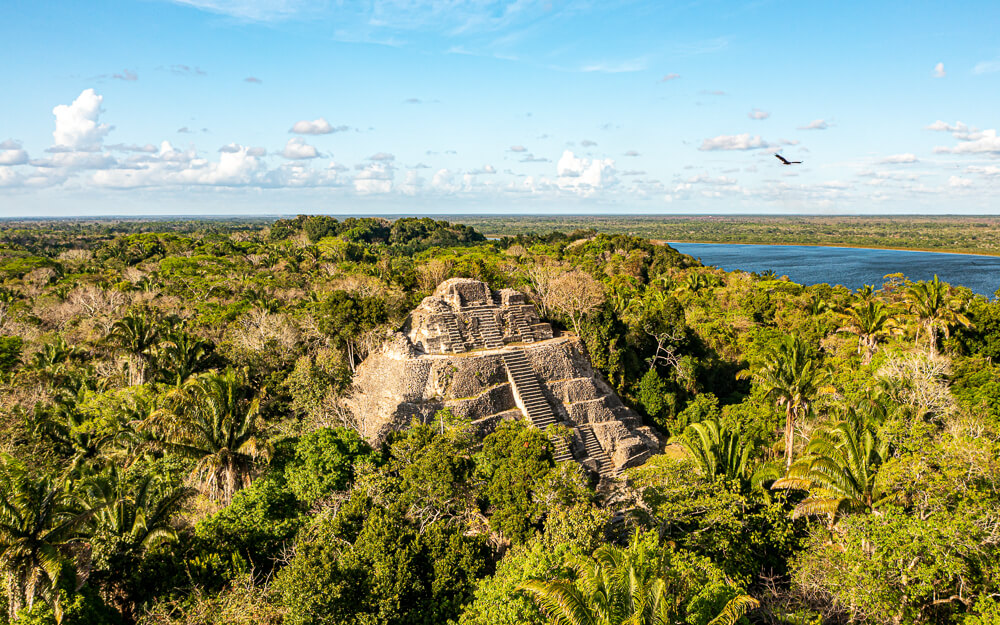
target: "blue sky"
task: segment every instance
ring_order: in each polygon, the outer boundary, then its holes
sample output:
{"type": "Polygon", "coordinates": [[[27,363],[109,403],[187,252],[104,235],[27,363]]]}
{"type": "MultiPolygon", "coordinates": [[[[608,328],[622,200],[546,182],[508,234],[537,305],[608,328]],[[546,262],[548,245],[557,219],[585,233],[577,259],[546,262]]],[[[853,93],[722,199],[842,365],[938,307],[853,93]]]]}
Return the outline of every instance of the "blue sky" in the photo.
{"type": "Polygon", "coordinates": [[[593,2],[454,0],[339,2],[307,0],[153,0],[110,2],[3,0],[0,31],[6,57],[0,70],[0,216],[109,214],[444,213],[1000,213],[997,196],[1000,173],[1000,36],[1000,2],[593,2]],[[803,165],[782,166],[772,155],[777,151],[803,165]]]}

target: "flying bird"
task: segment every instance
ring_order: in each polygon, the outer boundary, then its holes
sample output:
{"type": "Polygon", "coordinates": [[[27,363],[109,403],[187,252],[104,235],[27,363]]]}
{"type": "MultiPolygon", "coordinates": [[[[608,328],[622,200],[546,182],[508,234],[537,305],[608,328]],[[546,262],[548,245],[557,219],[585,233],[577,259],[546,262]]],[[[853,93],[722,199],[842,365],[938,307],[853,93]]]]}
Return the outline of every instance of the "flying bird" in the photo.
{"type": "Polygon", "coordinates": [[[775,154],[774,156],[780,160],[784,165],[799,164],[803,163],[801,162],[803,161],[789,161],[779,154],[775,154]]]}

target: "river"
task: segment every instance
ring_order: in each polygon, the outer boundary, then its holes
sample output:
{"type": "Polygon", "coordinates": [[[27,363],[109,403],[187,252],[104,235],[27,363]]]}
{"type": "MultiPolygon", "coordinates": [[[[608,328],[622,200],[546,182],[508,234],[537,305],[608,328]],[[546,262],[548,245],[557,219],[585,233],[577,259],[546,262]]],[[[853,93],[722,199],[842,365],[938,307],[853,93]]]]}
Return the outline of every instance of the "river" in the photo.
{"type": "Polygon", "coordinates": [[[976,293],[991,296],[1000,286],[1000,257],[975,255],[876,249],[809,246],[687,243],[669,243],[678,251],[700,259],[704,264],[716,266],[726,270],[741,270],[751,272],[761,272],[772,270],[779,276],[786,275],[794,282],[809,285],[821,283],[839,284],[855,290],[868,283],[880,288],[886,274],[901,273],[913,281],[931,280],[936,273],[941,281],[967,287],[976,293]]]}

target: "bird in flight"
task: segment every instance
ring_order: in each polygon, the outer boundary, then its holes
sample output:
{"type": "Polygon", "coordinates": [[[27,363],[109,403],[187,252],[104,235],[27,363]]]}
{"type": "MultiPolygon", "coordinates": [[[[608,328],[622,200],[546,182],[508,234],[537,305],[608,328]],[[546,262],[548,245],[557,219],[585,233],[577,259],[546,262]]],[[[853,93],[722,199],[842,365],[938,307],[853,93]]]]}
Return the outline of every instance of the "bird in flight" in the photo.
{"type": "Polygon", "coordinates": [[[774,156],[780,160],[784,165],[799,164],[803,163],[801,162],[803,161],[789,161],[779,154],[775,154],[774,156]]]}

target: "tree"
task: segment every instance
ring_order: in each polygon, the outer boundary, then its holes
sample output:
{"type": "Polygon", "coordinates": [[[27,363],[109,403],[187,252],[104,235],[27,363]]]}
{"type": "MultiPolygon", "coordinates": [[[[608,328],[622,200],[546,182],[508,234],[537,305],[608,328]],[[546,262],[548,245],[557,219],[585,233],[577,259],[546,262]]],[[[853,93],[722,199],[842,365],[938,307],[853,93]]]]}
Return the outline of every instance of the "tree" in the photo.
{"type": "Polygon", "coordinates": [[[749,468],[750,447],[742,442],[738,434],[727,429],[713,419],[687,425],[682,435],[671,439],[680,444],[688,455],[694,462],[699,472],[708,479],[713,480],[719,479],[734,480],[746,478],[749,468]]]}
{"type": "MultiPolygon", "coordinates": [[[[752,376],[779,408],[784,408],[786,419],[784,433],[785,458],[786,470],[792,465],[794,439],[794,427],[797,421],[808,412],[814,399],[819,394],[822,385],[828,377],[827,373],[821,369],[815,358],[810,355],[806,344],[796,335],[787,337],[780,343],[766,352],[761,363],[753,371],[752,376]]],[[[740,372],[745,378],[746,372],[740,372]]]]}
{"type": "Polygon", "coordinates": [[[74,507],[72,498],[63,485],[46,476],[32,477],[26,468],[6,456],[0,456],[0,573],[3,577],[8,597],[8,614],[14,619],[23,608],[31,608],[40,597],[52,604],[57,619],[61,617],[60,582],[68,570],[75,572],[74,551],[83,537],[82,529],[92,513],[80,511],[74,507]]]}
{"type": "Polygon", "coordinates": [[[208,495],[225,503],[229,502],[236,491],[249,485],[258,463],[269,461],[273,449],[263,434],[263,423],[259,415],[260,401],[246,384],[244,375],[229,367],[223,372],[210,371],[190,379],[172,393],[167,408],[158,410],[145,421],[142,428],[152,433],[166,450],[197,460],[192,478],[208,495]]]}
{"type": "Polygon", "coordinates": [[[735,624],[750,610],[758,606],[758,602],[724,581],[723,576],[708,563],[669,548],[656,548],[638,533],[627,549],[604,544],[590,558],[580,557],[572,558],[567,564],[573,575],[573,579],[529,580],[521,584],[521,589],[531,595],[552,623],[563,625],[671,625],[678,622],[697,623],[714,625],[735,624]]]}
{"type": "Polygon", "coordinates": [[[388,321],[388,314],[384,301],[380,298],[375,297],[355,296],[341,290],[332,292],[320,306],[318,323],[320,330],[330,336],[336,346],[347,351],[347,360],[352,372],[354,371],[357,348],[362,337],[365,333],[388,321]]]}
{"type": "Polygon", "coordinates": [[[851,333],[858,336],[858,353],[863,355],[863,364],[869,364],[876,351],[880,340],[888,334],[898,332],[899,328],[892,313],[881,302],[869,299],[851,307],[842,316],[842,324],[838,331],[851,333]]]}
{"type": "Polygon", "coordinates": [[[113,325],[108,340],[116,344],[130,356],[130,385],[141,384],[145,381],[146,370],[154,355],[153,351],[161,339],[161,330],[159,325],[149,312],[144,310],[134,310],[113,325]]]}
{"type": "Polygon", "coordinates": [[[82,506],[93,514],[92,558],[95,571],[90,578],[97,581],[129,622],[134,622],[140,588],[136,586],[134,575],[146,551],[160,543],[176,539],[174,517],[184,503],[193,493],[192,489],[173,486],[154,474],[145,475],[132,482],[125,479],[113,464],[106,473],[88,478],[83,486],[82,506]]]}
{"type": "Polygon", "coordinates": [[[548,299],[551,307],[568,317],[575,332],[579,333],[580,322],[583,317],[601,306],[605,300],[604,290],[601,284],[586,272],[578,269],[573,269],[557,275],[550,283],[548,299]]]}
{"type": "Polygon", "coordinates": [[[946,337],[950,335],[951,328],[957,325],[969,327],[971,323],[965,312],[961,301],[950,297],[950,288],[948,284],[940,282],[935,274],[932,281],[922,281],[912,285],[907,290],[906,295],[910,309],[917,319],[918,325],[914,342],[919,343],[921,327],[926,332],[931,353],[936,355],[937,345],[937,333],[939,328],[944,331],[946,337]]]}
{"type": "Polygon", "coordinates": [[[179,386],[191,376],[203,369],[206,365],[209,359],[210,344],[184,331],[177,330],[168,334],[160,349],[159,358],[162,378],[175,386],[179,386]]]}
{"type": "Polygon", "coordinates": [[[538,528],[544,518],[545,508],[536,496],[542,481],[554,466],[551,441],[540,429],[526,426],[522,421],[507,421],[483,439],[482,451],[476,455],[475,477],[482,482],[479,496],[481,507],[489,513],[491,529],[516,543],[523,543],[538,528]]]}
{"type": "Polygon", "coordinates": [[[290,490],[303,502],[310,503],[323,496],[347,488],[353,479],[355,462],[366,460],[375,460],[377,456],[368,444],[353,430],[345,428],[323,428],[304,435],[296,444],[294,457],[285,468],[285,474],[290,490]]]}
{"type": "Polygon", "coordinates": [[[794,516],[823,514],[828,516],[831,524],[843,513],[870,510],[891,495],[886,489],[877,469],[889,458],[889,447],[886,440],[878,436],[877,432],[858,418],[842,421],[827,430],[821,430],[812,437],[806,449],[806,456],[789,468],[784,477],[774,482],[771,489],[791,489],[808,490],[809,496],[795,507],[794,516]]]}

